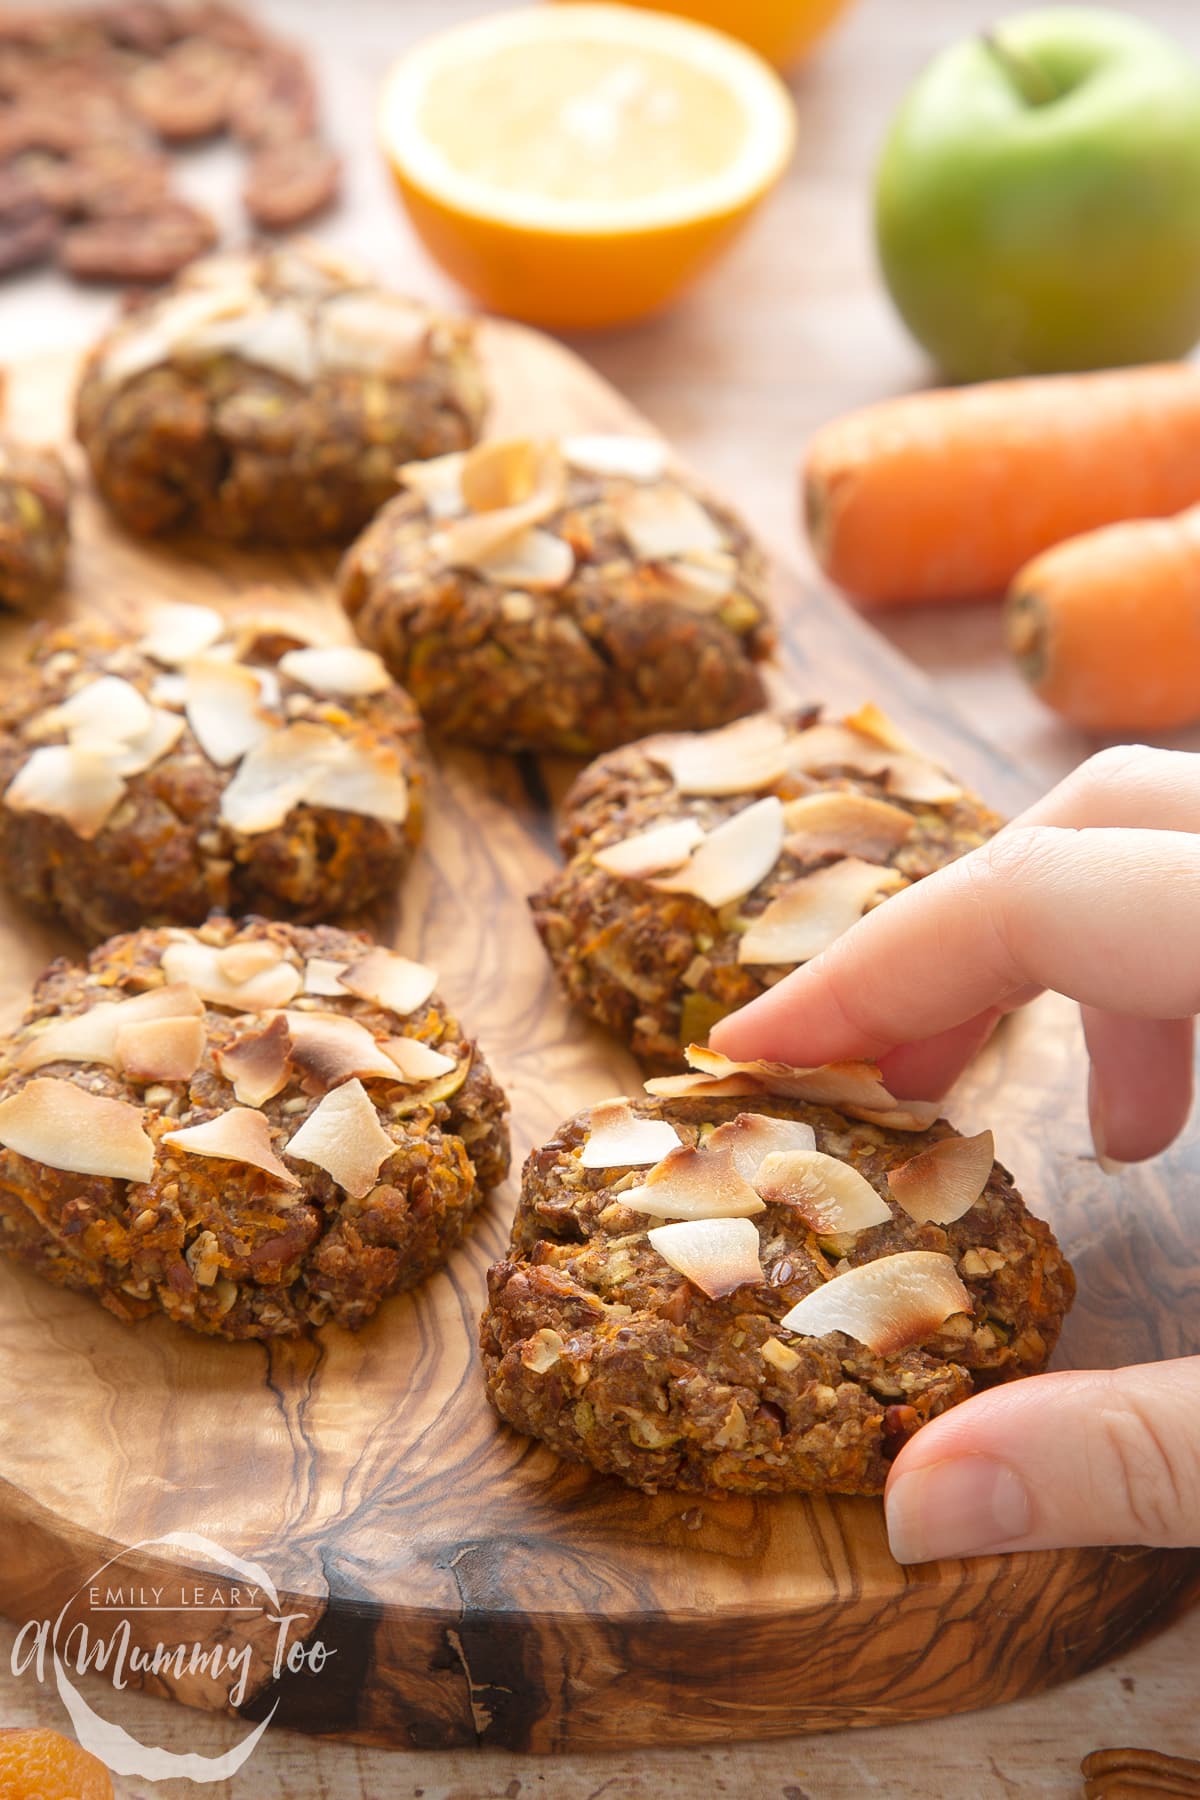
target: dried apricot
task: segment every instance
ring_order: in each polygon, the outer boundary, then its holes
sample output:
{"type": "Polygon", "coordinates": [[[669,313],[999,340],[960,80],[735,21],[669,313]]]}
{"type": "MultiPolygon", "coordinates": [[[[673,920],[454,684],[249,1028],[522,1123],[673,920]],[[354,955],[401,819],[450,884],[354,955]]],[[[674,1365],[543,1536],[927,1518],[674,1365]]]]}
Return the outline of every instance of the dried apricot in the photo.
{"type": "Polygon", "coordinates": [[[111,1779],[103,1763],[65,1736],[48,1728],[22,1728],[0,1727],[0,1790],[7,1800],[114,1800],[111,1779]]]}

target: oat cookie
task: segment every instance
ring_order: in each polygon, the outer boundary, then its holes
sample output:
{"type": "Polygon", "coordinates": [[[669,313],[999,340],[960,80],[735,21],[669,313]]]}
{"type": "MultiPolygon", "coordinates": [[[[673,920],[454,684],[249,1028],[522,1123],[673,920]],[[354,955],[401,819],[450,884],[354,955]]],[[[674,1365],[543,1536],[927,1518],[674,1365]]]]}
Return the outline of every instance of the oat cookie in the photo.
{"type": "Polygon", "coordinates": [[[787,715],[758,714],[714,733],[663,734],[603,755],[580,775],[564,801],[559,834],[567,865],[530,898],[534,922],[571,1001],[619,1035],[640,1059],[657,1068],[679,1067],[685,1044],[706,1038],[713,1025],[822,949],[874,904],[984,842],[1001,824],[995,814],[901,736],[878,709],[869,705],[845,720],[827,719],[816,708],[787,715]]]}
{"type": "Polygon", "coordinates": [[[357,1328],[387,1295],[415,1285],[446,1260],[488,1189],[505,1177],[509,1155],[504,1099],[478,1049],[437,996],[435,971],[374,945],[363,934],[266,922],[216,920],[196,930],[144,930],[106,942],[81,967],[60,959],[38,982],[27,1017],[0,1050],[0,1249],[60,1285],[91,1293],[126,1322],[161,1313],[198,1331],[236,1339],[293,1336],[329,1321],[357,1328]]]}
{"type": "Polygon", "coordinates": [[[717,726],[765,703],[758,665],[772,647],[765,560],[736,516],[669,469],[664,449],[655,439],[603,436],[484,442],[472,452],[401,470],[406,490],[383,511],[346,556],[341,579],[343,602],[359,634],[410,687],[432,732],[487,748],[589,754],[653,730],[717,726]]]}
{"type": "Polygon", "coordinates": [[[477,437],[486,404],[481,375],[467,326],[372,285],[364,273],[308,244],[284,249],[203,259],[124,316],[88,357],[78,394],[76,424],[99,490],[126,527],[145,535],[192,527],[224,539],[284,545],[345,541],[397,490],[397,464],[461,449],[477,437]]]}
{"type": "Polygon", "coordinates": [[[869,1064],[812,1072],[734,1063],[702,1051],[698,1073],[652,1082],[656,1095],[604,1103],[564,1123],[528,1160],[508,1256],[491,1270],[481,1343],[489,1397],[503,1419],[557,1451],[648,1491],[670,1487],[708,1493],[880,1493],[895,1453],[921,1425],[982,1387],[1044,1368],[1074,1294],[1074,1278],[1048,1227],[1028,1212],[1007,1171],[994,1162],[990,1132],[964,1139],[926,1109],[893,1101],[869,1064]]]}
{"type": "Polygon", "coordinates": [[[292,621],[259,614],[228,621],[206,607],[170,606],[155,611],[141,637],[98,625],[58,629],[36,642],[25,665],[0,683],[0,866],[12,891],[29,907],[60,916],[89,942],[144,923],[201,923],[212,909],[306,919],[344,918],[395,889],[421,832],[422,789],[420,721],[411,702],[374,656],[358,647],[306,641],[292,621]]]}
{"type": "Polygon", "coordinates": [[[63,461],[55,450],[30,446],[0,438],[0,604],[25,612],[37,610],[50,600],[62,583],[68,554],[70,483],[63,461]]]}

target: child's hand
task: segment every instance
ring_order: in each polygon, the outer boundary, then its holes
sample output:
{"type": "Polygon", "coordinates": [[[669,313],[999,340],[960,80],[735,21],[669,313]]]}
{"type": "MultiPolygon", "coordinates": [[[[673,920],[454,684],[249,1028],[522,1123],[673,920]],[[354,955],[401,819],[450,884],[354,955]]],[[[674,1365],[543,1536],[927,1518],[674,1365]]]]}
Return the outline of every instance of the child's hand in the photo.
{"type": "MultiPolygon", "coordinates": [[[[1090,1061],[1089,1111],[1098,1154],[1125,1162],[1150,1157],[1169,1144],[1186,1122],[1192,1095],[1193,1017],[1200,1003],[1200,756],[1122,748],[1099,754],[981,849],[888,900],[823,954],[712,1031],[712,1047],[735,1059],[768,1058],[803,1066],[862,1056],[880,1061],[891,1089],[908,1097],[941,1095],[1007,1011],[1049,987],[1080,1001],[1090,1061]]],[[[889,1535],[898,1560],[1093,1543],[1200,1544],[1200,1359],[1114,1372],[1052,1374],[981,1394],[925,1427],[897,1457],[886,1495],[889,1535]]]]}

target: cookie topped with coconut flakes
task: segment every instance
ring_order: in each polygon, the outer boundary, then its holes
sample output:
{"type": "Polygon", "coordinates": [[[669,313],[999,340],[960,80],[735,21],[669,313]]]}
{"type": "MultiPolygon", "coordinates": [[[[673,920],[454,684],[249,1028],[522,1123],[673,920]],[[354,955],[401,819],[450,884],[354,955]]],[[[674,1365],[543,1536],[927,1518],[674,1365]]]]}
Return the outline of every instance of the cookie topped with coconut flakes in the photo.
{"type": "Polygon", "coordinates": [[[706,1038],[714,1023],[823,950],[870,908],[985,841],[1001,822],[981,801],[901,734],[876,705],[842,719],[813,710],[785,715],[757,714],[713,732],[660,734],[601,756],[580,775],[564,801],[559,834],[567,865],[530,898],[535,924],[570,999],[621,1037],[644,1062],[659,1068],[679,1067],[685,1045],[706,1038]]]}
{"type": "Polygon", "coordinates": [[[122,935],[100,946],[82,967],[60,958],[37,983],[26,1018],[0,1048],[0,1249],[54,1282],[93,1294],[123,1321],[160,1313],[202,1332],[237,1339],[295,1336],[327,1321],[359,1327],[387,1295],[416,1284],[446,1260],[488,1190],[504,1178],[509,1158],[505,1100],[478,1048],[436,992],[437,972],[355,933],[322,926],[215,919],[195,930],[163,928],[122,935]]]}
{"type": "Polygon", "coordinates": [[[648,1491],[663,1487],[710,1493],[880,1493],[897,1450],[927,1421],[986,1386],[1044,1368],[1074,1294],[1074,1277],[1049,1228],[1028,1211],[1007,1170],[995,1162],[991,1131],[963,1138],[929,1106],[893,1098],[874,1065],[845,1063],[817,1070],[738,1062],[691,1045],[688,1073],[648,1081],[646,1094],[605,1101],[565,1122],[528,1158],[507,1256],[491,1269],[480,1343],[490,1399],[504,1420],[558,1452],[648,1491]]]}
{"type": "Polygon", "coordinates": [[[344,918],[392,891],[407,867],[421,829],[421,726],[416,710],[373,652],[308,636],[294,618],[263,611],[228,619],[205,606],[169,605],[151,613],[139,635],[96,624],[44,634],[0,689],[0,858],[10,890],[36,911],[59,915],[88,942],[143,923],[200,923],[213,909],[303,919],[344,918]]]}
{"type": "Polygon", "coordinates": [[[192,263],[175,281],[132,307],[95,348],[86,362],[78,394],[76,425],[100,492],[125,525],[143,535],[192,528],[224,539],[290,545],[347,541],[397,489],[396,465],[461,449],[476,440],[486,408],[486,392],[469,325],[375,285],[366,271],[311,244],[299,243],[259,252],[221,254],[192,263]]]}
{"type": "Polygon", "coordinates": [[[400,469],[404,491],[381,512],[346,556],[341,575],[342,600],[358,632],[412,692],[432,732],[487,748],[589,754],[651,732],[715,727],[762,707],[765,697],[759,666],[773,648],[766,561],[739,519],[670,466],[664,445],[652,438],[601,434],[550,439],[505,439],[400,469]]]}

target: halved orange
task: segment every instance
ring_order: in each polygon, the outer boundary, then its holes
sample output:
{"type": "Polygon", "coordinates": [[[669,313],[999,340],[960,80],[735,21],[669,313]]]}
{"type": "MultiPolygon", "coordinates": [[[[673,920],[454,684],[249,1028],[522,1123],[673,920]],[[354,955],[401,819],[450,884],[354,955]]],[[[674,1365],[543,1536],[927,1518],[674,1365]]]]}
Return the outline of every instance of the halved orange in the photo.
{"type": "Polygon", "coordinates": [[[635,318],[666,304],[712,262],[779,178],[791,157],[795,116],[785,88],[764,61],[726,35],[688,21],[622,6],[581,4],[503,12],[449,30],[419,44],[388,74],[379,120],[384,146],[415,229],[440,265],[491,309],[558,328],[606,326],[635,318]]]}

